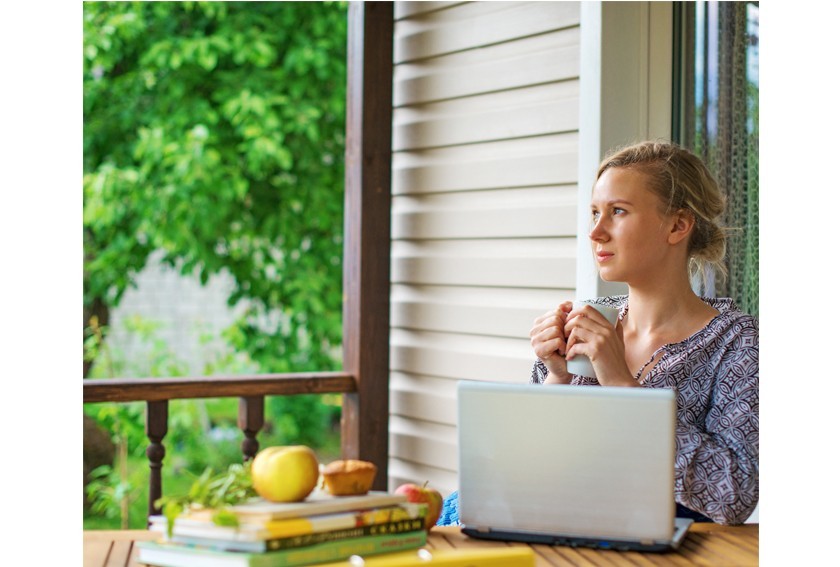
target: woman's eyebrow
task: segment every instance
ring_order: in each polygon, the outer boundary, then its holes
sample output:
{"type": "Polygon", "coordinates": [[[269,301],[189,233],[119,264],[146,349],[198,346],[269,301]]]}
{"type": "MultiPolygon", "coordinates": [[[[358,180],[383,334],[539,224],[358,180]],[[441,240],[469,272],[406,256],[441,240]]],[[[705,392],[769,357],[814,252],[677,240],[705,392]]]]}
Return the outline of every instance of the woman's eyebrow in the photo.
{"type": "MultiPolygon", "coordinates": [[[[605,206],[613,206],[619,204],[632,205],[633,203],[631,201],[623,199],[614,199],[607,201],[602,205],[605,206]]],[[[591,206],[595,206],[596,204],[594,201],[591,205],[591,206]]]]}

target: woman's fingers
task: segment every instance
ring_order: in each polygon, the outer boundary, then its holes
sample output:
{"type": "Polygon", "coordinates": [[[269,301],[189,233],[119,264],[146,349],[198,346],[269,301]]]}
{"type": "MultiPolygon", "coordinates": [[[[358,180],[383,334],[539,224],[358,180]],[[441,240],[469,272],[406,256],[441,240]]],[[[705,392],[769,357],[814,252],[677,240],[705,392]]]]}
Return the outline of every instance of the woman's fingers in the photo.
{"type": "Polygon", "coordinates": [[[543,363],[549,371],[545,383],[568,383],[570,378],[566,368],[565,358],[566,348],[566,336],[564,330],[568,315],[572,308],[572,302],[563,302],[555,309],[547,312],[535,319],[530,332],[531,344],[535,354],[543,363]]]}
{"type": "Polygon", "coordinates": [[[564,333],[567,338],[566,344],[567,358],[572,358],[577,354],[583,354],[592,358],[598,348],[606,342],[613,332],[613,327],[602,314],[590,306],[582,306],[584,307],[571,311],[564,327],[564,333]]]}
{"type": "Polygon", "coordinates": [[[568,333],[568,337],[566,343],[566,355],[567,359],[572,359],[577,354],[581,354],[590,355],[590,351],[592,346],[592,342],[593,334],[587,329],[580,325],[573,325],[568,333]]]}
{"type": "Polygon", "coordinates": [[[615,327],[598,311],[589,305],[574,310],[568,314],[564,328],[567,337],[570,335],[573,329],[577,326],[593,331],[600,329],[611,330],[615,327]]]}
{"type": "Polygon", "coordinates": [[[565,351],[565,344],[563,340],[559,338],[542,342],[536,345],[534,348],[535,355],[540,359],[544,361],[548,360],[555,356],[563,357],[563,351],[565,351]]]}
{"type": "Polygon", "coordinates": [[[531,336],[542,331],[546,328],[551,326],[558,325],[562,328],[565,323],[568,313],[572,307],[571,302],[566,302],[559,305],[558,308],[547,312],[535,319],[531,332],[531,336]]]}
{"type": "Polygon", "coordinates": [[[558,306],[555,310],[549,311],[536,318],[530,332],[531,345],[537,357],[547,363],[552,362],[552,367],[559,363],[558,358],[562,359],[566,350],[566,338],[564,332],[567,314],[572,304],[568,302],[558,306]]]}
{"type": "Polygon", "coordinates": [[[564,320],[560,318],[556,312],[552,311],[553,312],[548,312],[541,316],[535,319],[529,335],[533,337],[548,328],[559,325],[562,327],[564,320]]]}
{"type": "Polygon", "coordinates": [[[557,328],[559,333],[562,334],[562,330],[566,322],[566,314],[559,309],[550,311],[536,318],[530,332],[530,336],[532,339],[543,333],[548,329],[557,328]]]}
{"type": "Polygon", "coordinates": [[[552,351],[558,351],[562,354],[565,349],[565,338],[563,332],[562,321],[558,320],[550,320],[543,325],[538,326],[532,329],[531,338],[531,343],[532,347],[539,358],[546,358],[552,351]]]}

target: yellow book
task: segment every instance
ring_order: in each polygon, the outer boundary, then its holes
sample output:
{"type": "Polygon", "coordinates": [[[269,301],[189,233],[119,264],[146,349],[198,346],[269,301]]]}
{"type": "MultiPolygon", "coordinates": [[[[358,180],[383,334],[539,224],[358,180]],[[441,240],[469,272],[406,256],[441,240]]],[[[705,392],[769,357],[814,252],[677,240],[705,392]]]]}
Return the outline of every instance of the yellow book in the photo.
{"type": "MultiPolygon", "coordinates": [[[[240,525],[235,527],[215,525],[212,520],[213,510],[192,511],[181,515],[175,519],[172,531],[172,536],[183,537],[201,537],[233,542],[264,542],[271,539],[279,539],[345,529],[360,528],[402,521],[426,518],[427,504],[403,502],[398,504],[381,507],[274,520],[260,520],[248,517],[240,519],[240,525]]],[[[170,532],[167,519],[161,515],[153,515],[149,517],[150,530],[166,534],[170,532]]],[[[249,549],[242,549],[248,551],[258,551],[249,549]]]]}
{"type": "Polygon", "coordinates": [[[463,549],[436,549],[430,550],[424,549],[384,554],[365,558],[356,556],[352,557],[345,561],[323,564],[318,567],[409,567],[413,566],[454,567],[534,567],[536,563],[535,554],[532,548],[525,546],[502,547],[463,549]]]}

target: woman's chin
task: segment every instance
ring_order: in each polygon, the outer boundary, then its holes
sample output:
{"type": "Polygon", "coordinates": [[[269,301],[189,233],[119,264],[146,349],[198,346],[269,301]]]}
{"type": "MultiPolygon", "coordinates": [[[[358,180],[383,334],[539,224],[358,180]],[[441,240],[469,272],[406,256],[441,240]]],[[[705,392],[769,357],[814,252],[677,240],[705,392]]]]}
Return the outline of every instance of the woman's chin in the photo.
{"type": "Polygon", "coordinates": [[[611,274],[610,270],[600,269],[599,274],[600,279],[606,282],[618,282],[623,281],[618,278],[613,274],[611,274]]]}

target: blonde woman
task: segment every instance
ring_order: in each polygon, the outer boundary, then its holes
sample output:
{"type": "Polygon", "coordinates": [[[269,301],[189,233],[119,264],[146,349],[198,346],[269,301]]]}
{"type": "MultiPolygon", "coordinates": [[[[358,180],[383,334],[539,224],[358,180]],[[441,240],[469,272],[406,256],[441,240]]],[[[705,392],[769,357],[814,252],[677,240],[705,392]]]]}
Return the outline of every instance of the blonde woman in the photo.
{"type": "Polygon", "coordinates": [[[567,302],[536,320],[529,336],[537,358],[530,381],[545,384],[601,385],[674,389],[677,395],[676,475],[675,494],[679,515],[726,524],[742,523],[754,511],[758,498],[758,320],[739,311],[730,299],[699,298],[690,285],[690,266],[720,266],[725,252],[725,234],[716,221],[725,206],[719,187],[699,158],[673,143],[645,142],[622,149],[601,162],[592,194],[592,227],[589,236],[601,279],[628,283],[629,295],[603,298],[596,301],[620,309],[618,324],[613,327],[592,307],[574,310],[567,302]],[[578,354],[590,357],[598,379],[568,374],[565,362],[578,354]]]}
{"type": "MultiPolygon", "coordinates": [[[[675,496],[677,515],[724,524],[743,523],[755,508],[758,498],[758,321],[739,311],[730,299],[698,297],[691,288],[691,269],[703,269],[705,265],[722,268],[726,236],[717,221],[725,206],[720,189],[700,158],[673,143],[645,142],[621,149],[601,162],[591,197],[592,222],[589,237],[601,279],[627,283],[628,295],[598,298],[595,302],[619,308],[619,320],[614,327],[590,305],[574,310],[570,301],[536,319],[529,335],[536,357],[531,376],[532,383],[663,388],[675,389],[677,397],[675,496]],[[597,379],[567,373],[565,361],[584,354],[591,359],[597,379]]],[[[458,524],[457,491],[447,498],[439,525],[458,524]]]]}

